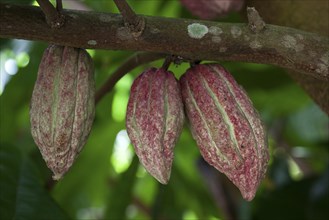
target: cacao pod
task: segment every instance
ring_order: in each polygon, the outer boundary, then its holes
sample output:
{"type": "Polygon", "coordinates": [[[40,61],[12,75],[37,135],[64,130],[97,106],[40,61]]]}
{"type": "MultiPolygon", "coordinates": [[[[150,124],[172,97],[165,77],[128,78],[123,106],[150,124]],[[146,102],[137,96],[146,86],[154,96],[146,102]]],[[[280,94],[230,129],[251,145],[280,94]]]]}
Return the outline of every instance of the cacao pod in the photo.
{"type": "Polygon", "coordinates": [[[228,14],[229,12],[238,11],[241,9],[244,3],[244,0],[180,0],[183,5],[194,15],[197,16],[202,19],[215,19],[213,18],[224,16],[228,14]]]}
{"type": "Polygon", "coordinates": [[[36,82],[34,88],[31,101],[30,111],[31,133],[47,165],[53,172],[53,179],[58,180],[66,173],[71,166],[86,142],[91,129],[95,113],[95,102],[94,97],[95,89],[93,71],[93,63],[91,58],[85,50],[76,48],[51,45],[46,50],[43,55],[39,68],[36,82]]]}
{"type": "Polygon", "coordinates": [[[201,64],[190,68],[180,79],[183,100],[193,137],[196,141],[201,153],[203,157],[208,163],[227,176],[239,189],[243,197],[247,200],[252,200],[254,197],[261,180],[263,179],[266,171],[269,158],[267,143],[267,136],[259,115],[253,106],[251,101],[244,90],[239,86],[230,73],[218,64],[201,64]]]}
{"type": "Polygon", "coordinates": [[[163,69],[150,68],[138,76],[133,82],[127,108],[126,121],[127,132],[141,163],[147,171],[161,183],[165,185],[169,181],[174,154],[174,147],[179,137],[183,127],[184,119],[183,103],[182,103],[179,83],[171,72],[163,69]]]}

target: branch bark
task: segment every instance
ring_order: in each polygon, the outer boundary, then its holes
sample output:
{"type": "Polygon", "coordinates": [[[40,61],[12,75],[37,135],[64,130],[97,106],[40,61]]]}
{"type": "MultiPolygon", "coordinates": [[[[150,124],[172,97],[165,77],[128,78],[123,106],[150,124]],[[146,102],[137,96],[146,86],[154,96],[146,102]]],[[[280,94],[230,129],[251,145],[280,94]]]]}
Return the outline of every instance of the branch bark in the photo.
{"type": "Polygon", "coordinates": [[[259,33],[255,33],[249,29],[248,24],[233,23],[223,23],[207,21],[143,16],[146,25],[143,34],[136,40],[125,25],[121,15],[96,12],[88,12],[72,10],[61,10],[67,19],[65,25],[59,29],[52,29],[47,25],[43,13],[38,7],[28,6],[20,6],[8,4],[0,4],[0,23],[1,29],[0,38],[14,38],[37,41],[43,41],[55,44],[84,48],[120,50],[139,51],[172,54],[193,60],[236,61],[270,64],[297,71],[325,81],[329,81],[329,38],[291,28],[272,25],[267,24],[265,29],[259,33]]]}

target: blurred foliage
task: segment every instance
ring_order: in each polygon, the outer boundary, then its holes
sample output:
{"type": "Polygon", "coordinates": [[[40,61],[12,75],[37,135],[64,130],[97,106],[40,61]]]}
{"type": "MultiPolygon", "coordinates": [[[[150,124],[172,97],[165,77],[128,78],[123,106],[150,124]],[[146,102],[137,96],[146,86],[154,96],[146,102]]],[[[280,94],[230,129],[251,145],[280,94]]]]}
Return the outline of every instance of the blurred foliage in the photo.
{"type": "MultiPolygon", "coordinates": [[[[62,180],[53,183],[51,175],[30,135],[29,112],[29,104],[38,67],[43,51],[48,46],[44,43],[16,40],[0,39],[1,49],[1,73],[8,58],[16,60],[19,69],[15,75],[7,76],[9,80],[0,98],[0,219],[115,219],[180,219],[189,220],[198,219],[207,220],[226,219],[229,215],[241,220],[256,219],[279,219],[283,220],[304,219],[328,219],[328,187],[329,183],[328,148],[328,118],[314,103],[296,83],[291,80],[282,69],[273,66],[245,63],[221,62],[247,91],[266,124],[269,136],[271,159],[268,172],[253,202],[243,201],[237,190],[223,175],[206,165],[200,165],[200,153],[186,125],[175,150],[175,156],[170,183],[165,186],[161,185],[145,171],[133,154],[133,149],[124,134],[125,124],[124,117],[130,86],[134,78],[146,68],[152,66],[161,67],[163,60],[140,66],[125,76],[97,105],[95,122],[88,141],[72,168],[62,180]],[[111,159],[119,154],[120,158],[111,159]]],[[[129,2],[137,13],[158,16],[192,18],[189,12],[180,6],[179,1],[156,0],[137,0],[129,2]]],[[[95,63],[95,76],[98,89],[131,53],[123,51],[90,50],[95,63]]],[[[82,7],[100,11],[118,12],[112,1],[98,1],[86,0],[78,2],[82,7]]],[[[180,65],[171,65],[170,69],[178,79],[190,65],[184,63],[180,65]]],[[[240,14],[233,14],[221,19],[226,22],[241,22],[240,14]]],[[[64,1],[64,7],[72,7],[71,1],[64,1]]],[[[29,1],[15,0],[16,3],[26,3],[29,1]]]]}

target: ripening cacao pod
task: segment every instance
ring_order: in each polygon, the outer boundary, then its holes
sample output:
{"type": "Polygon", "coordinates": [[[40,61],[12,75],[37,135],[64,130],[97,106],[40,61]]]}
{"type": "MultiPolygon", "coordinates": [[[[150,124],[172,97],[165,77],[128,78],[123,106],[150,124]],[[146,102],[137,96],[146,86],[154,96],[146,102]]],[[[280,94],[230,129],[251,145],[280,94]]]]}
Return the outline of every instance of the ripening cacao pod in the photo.
{"type": "Polygon", "coordinates": [[[183,5],[194,15],[197,16],[202,19],[215,19],[213,18],[224,16],[233,11],[239,11],[242,7],[244,3],[244,0],[180,0],[183,5]]]}
{"type": "Polygon", "coordinates": [[[171,72],[162,68],[158,69],[154,68],[150,68],[138,76],[133,82],[128,103],[126,117],[126,126],[128,135],[134,147],[136,153],[141,163],[147,171],[161,183],[165,185],[169,181],[174,154],[174,147],[179,137],[183,127],[184,117],[183,105],[180,92],[179,83],[171,72]]]}
{"type": "Polygon", "coordinates": [[[85,50],[76,48],[51,45],[46,50],[43,55],[39,68],[36,82],[34,88],[31,101],[30,111],[31,133],[47,165],[53,172],[53,179],[58,180],[66,173],[71,166],[86,142],[91,129],[95,113],[95,102],[94,97],[95,89],[93,71],[93,62],[91,58],[85,50]]]}
{"type": "Polygon", "coordinates": [[[259,185],[265,174],[269,158],[267,143],[267,136],[259,115],[253,106],[251,101],[244,90],[239,86],[230,73],[218,64],[201,64],[190,68],[180,79],[183,100],[193,137],[196,141],[201,153],[203,157],[208,163],[227,176],[239,189],[244,199],[249,200],[253,199],[259,185]]]}

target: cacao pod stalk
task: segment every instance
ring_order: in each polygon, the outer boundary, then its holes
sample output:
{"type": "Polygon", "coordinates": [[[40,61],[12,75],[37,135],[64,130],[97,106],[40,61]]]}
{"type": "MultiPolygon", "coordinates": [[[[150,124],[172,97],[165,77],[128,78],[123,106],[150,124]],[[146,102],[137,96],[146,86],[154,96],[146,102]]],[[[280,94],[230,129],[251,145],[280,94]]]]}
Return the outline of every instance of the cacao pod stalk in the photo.
{"type": "Polygon", "coordinates": [[[46,50],[43,55],[39,68],[36,82],[34,88],[31,101],[30,112],[31,132],[34,140],[38,147],[47,165],[53,172],[53,179],[58,180],[66,173],[71,166],[86,142],[91,129],[95,113],[95,102],[94,97],[95,89],[93,71],[93,62],[91,58],[85,50],[76,48],[51,45],[46,50]]]}
{"type": "Polygon", "coordinates": [[[269,158],[267,143],[267,136],[259,115],[253,106],[251,101],[244,90],[239,86],[230,73],[218,64],[211,64],[205,65],[201,64],[190,68],[180,79],[183,100],[193,137],[196,141],[201,153],[203,157],[208,163],[227,176],[239,189],[243,197],[247,200],[252,200],[262,179],[263,179],[266,171],[269,158]]]}
{"type": "Polygon", "coordinates": [[[152,68],[145,71],[134,80],[132,86],[127,108],[126,121],[127,132],[141,163],[147,171],[161,183],[166,185],[169,181],[174,154],[174,147],[179,137],[183,127],[184,119],[183,105],[180,92],[179,83],[171,72],[163,69],[152,68]]]}

